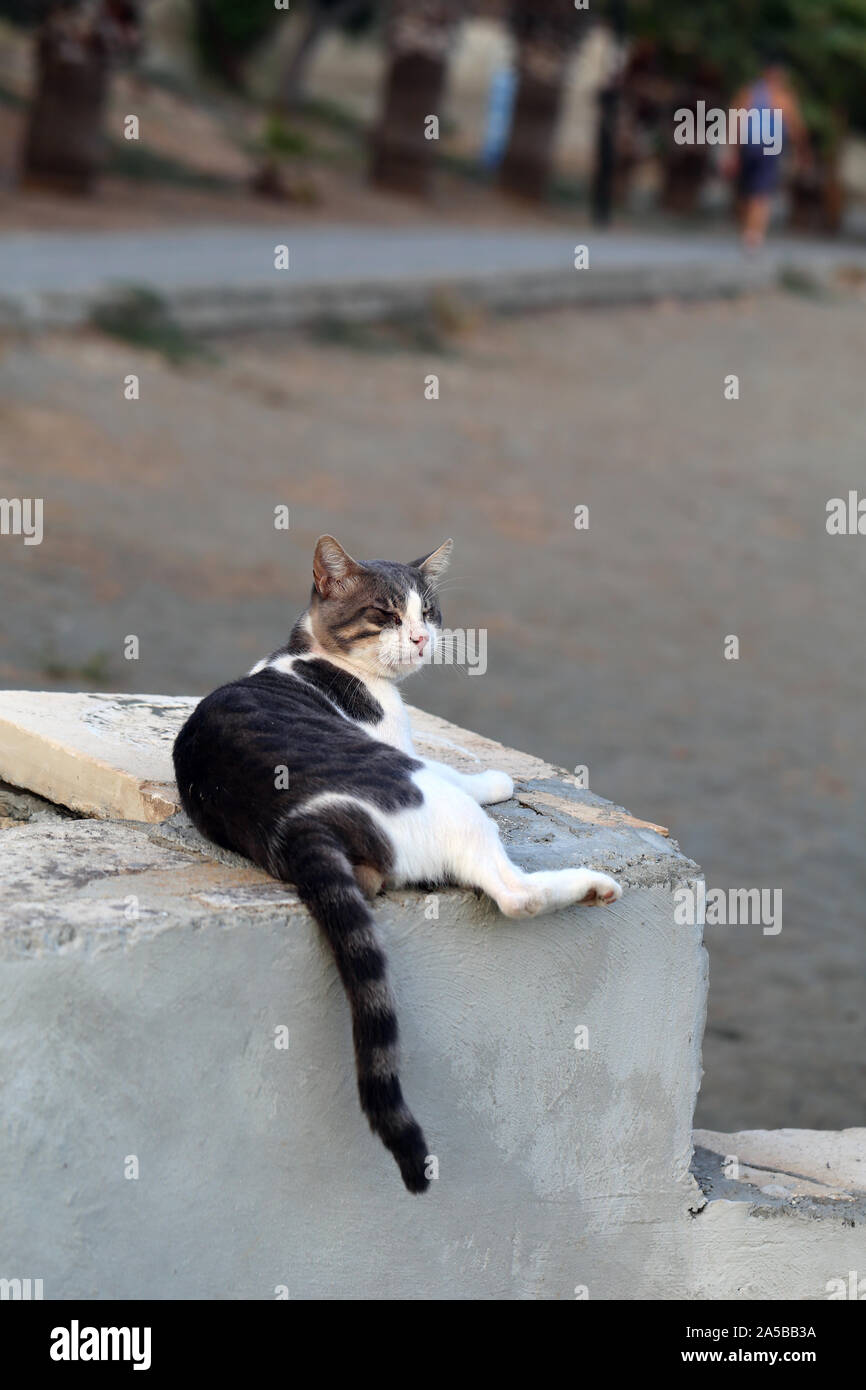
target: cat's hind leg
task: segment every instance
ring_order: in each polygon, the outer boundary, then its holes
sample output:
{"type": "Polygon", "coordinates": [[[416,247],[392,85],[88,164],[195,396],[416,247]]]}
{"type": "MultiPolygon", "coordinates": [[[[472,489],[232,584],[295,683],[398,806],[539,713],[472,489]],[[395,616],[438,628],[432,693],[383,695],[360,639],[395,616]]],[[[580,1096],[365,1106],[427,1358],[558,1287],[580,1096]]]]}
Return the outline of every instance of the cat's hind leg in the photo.
{"type": "Polygon", "coordinates": [[[388,818],[388,831],[395,853],[391,879],[400,884],[451,881],[486,892],[508,917],[530,917],[575,903],[608,903],[621,896],[621,888],[611,876],[586,868],[572,868],[528,874],[511,862],[500,841],[498,826],[464,790],[427,767],[412,776],[424,795],[424,804],[388,818]]]}

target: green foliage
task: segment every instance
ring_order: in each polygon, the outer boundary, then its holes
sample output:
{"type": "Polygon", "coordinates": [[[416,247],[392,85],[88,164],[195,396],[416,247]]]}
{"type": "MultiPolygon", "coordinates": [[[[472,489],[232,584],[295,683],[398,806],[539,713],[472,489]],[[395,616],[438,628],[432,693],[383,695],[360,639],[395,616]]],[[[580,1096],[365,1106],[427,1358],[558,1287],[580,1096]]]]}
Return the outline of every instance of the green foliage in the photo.
{"type": "Polygon", "coordinates": [[[312,144],[308,136],[301,131],[287,124],[278,113],[273,113],[267,120],[262,138],[265,147],[268,152],[276,155],[294,157],[301,157],[311,154],[312,144]]]}
{"type": "Polygon", "coordinates": [[[284,16],[284,12],[276,9],[272,0],[198,0],[194,0],[194,33],[200,57],[206,69],[234,88],[242,85],[242,69],[244,61],[264,39],[274,23],[284,16]]]}
{"type": "MultiPolygon", "coordinates": [[[[266,38],[275,24],[286,19],[286,11],[275,9],[274,0],[193,0],[196,42],[204,67],[233,87],[241,87],[243,64],[266,38]]],[[[333,17],[344,32],[353,37],[361,36],[369,32],[377,17],[377,5],[373,0],[353,6],[345,14],[343,0],[309,0],[304,9],[318,11],[326,22],[333,17]]]]}
{"type": "Polygon", "coordinates": [[[66,662],[52,654],[46,654],[42,659],[42,673],[51,680],[84,682],[95,687],[106,687],[112,679],[109,658],[105,652],[100,651],[94,653],[79,663],[66,662]]]}
{"type": "Polygon", "coordinates": [[[309,326],[310,335],[314,341],[324,345],[340,347],[363,353],[385,354],[411,352],[450,358],[457,354],[451,338],[459,327],[451,316],[457,313],[434,299],[420,309],[396,311],[376,322],[364,323],[335,315],[325,315],[313,321],[309,326]]]}
{"type": "Polygon", "coordinates": [[[770,53],[787,64],[801,94],[807,123],[826,144],[833,144],[846,118],[857,128],[866,128],[866,0],[699,0],[632,0],[628,10],[631,35],[654,39],[665,70],[673,76],[688,76],[698,61],[712,64],[731,91],[758,73],[763,57],[770,53]]]}
{"type": "Polygon", "coordinates": [[[280,15],[271,0],[243,0],[243,4],[235,0],[199,0],[195,7],[202,17],[207,19],[225,40],[243,55],[248,54],[264,37],[270,27],[280,15]]]}
{"type": "Polygon", "coordinates": [[[780,288],[792,294],[815,299],[826,298],[828,291],[820,282],[818,278],[807,270],[793,266],[783,266],[779,273],[777,282],[780,288]]]}

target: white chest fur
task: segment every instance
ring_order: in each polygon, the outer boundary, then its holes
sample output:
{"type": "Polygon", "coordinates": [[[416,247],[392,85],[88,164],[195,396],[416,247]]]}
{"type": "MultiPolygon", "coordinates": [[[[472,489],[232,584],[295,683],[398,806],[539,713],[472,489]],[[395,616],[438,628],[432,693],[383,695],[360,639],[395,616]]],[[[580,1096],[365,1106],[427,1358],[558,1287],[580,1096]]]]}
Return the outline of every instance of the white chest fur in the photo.
{"type": "Polygon", "coordinates": [[[389,681],[382,679],[368,679],[366,683],[371,694],[384,711],[384,719],[374,725],[368,724],[363,725],[374,737],[407,753],[414,753],[410,723],[406,709],[397,687],[389,681]]]}

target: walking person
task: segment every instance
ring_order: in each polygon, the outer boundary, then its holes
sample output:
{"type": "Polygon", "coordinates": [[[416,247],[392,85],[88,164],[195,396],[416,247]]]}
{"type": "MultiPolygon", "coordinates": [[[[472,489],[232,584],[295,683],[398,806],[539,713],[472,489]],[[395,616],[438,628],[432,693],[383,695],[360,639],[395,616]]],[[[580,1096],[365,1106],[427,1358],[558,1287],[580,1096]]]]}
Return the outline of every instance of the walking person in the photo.
{"type": "Polygon", "coordinates": [[[757,80],[740,90],[734,99],[734,107],[757,113],[747,124],[748,142],[739,145],[727,164],[728,173],[736,177],[737,205],[743,245],[749,251],[759,250],[765,239],[771,214],[773,198],[781,185],[782,163],[786,147],[792,144],[799,162],[808,160],[808,137],[798,101],[781,62],[774,58],[766,61],[757,80]],[[764,143],[768,132],[774,148],[764,143]]]}

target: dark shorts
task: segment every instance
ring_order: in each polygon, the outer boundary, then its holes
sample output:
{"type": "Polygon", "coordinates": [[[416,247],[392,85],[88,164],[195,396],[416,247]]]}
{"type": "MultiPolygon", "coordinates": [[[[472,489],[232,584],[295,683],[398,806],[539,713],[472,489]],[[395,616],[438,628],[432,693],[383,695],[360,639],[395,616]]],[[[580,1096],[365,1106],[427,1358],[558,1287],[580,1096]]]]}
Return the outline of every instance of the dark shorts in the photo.
{"type": "Polygon", "coordinates": [[[762,146],[744,146],[741,151],[738,179],[738,191],[741,197],[769,196],[776,192],[781,183],[781,151],[776,154],[765,154],[762,146]]]}

